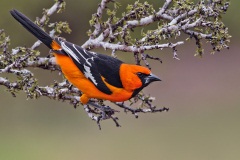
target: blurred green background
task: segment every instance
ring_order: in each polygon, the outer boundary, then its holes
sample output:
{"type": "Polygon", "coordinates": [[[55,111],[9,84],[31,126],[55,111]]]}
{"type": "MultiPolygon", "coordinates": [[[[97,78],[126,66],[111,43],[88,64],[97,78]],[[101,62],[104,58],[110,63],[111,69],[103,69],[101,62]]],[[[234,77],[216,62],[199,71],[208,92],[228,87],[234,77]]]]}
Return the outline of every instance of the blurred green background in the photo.
{"type": "MultiPolygon", "coordinates": [[[[209,44],[205,44],[205,53],[203,58],[194,57],[195,47],[193,42],[187,42],[177,50],[181,61],[172,59],[171,50],[155,51],[150,54],[158,55],[163,60],[163,64],[152,62],[154,73],[160,76],[163,81],[149,86],[145,91],[156,97],[155,104],[161,107],[165,106],[170,108],[169,112],[153,114],[141,114],[137,120],[130,114],[121,113],[118,115],[122,128],[116,128],[112,121],[103,121],[102,130],[98,130],[96,123],[89,119],[81,106],[75,109],[67,103],[63,103],[45,98],[41,98],[37,100],[26,100],[26,95],[20,92],[15,99],[5,91],[5,87],[0,86],[0,160],[73,160],[77,159],[90,160],[94,159],[101,160],[111,160],[136,159],[140,160],[151,159],[174,160],[236,160],[240,159],[240,62],[239,45],[240,37],[239,30],[240,22],[238,17],[240,0],[231,0],[231,4],[228,12],[223,18],[232,36],[230,50],[226,50],[211,56],[209,44]]],[[[1,0],[0,5],[0,28],[4,28],[12,40],[12,47],[24,45],[30,46],[36,39],[18,24],[9,14],[9,10],[13,8],[18,9],[32,19],[42,14],[42,8],[49,8],[54,1],[10,0],[1,0]]],[[[70,24],[73,31],[71,35],[66,35],[68,40],[80,44],[87,40],[86,32],[89,28],[88,20],[95,11],[99,2],[95,0],[81,1],[68,0],[65,12],[61,14],[54,14],[51,20],[67,20],[70,24]]],[[[39,69],[32,69],[38,79],[41,85],[50,85],[55,79],[61,81],[62,77],[57,74],[39,69]]],[[[131,53],[118,53],[119,58],[126,62],[126,55],[132,57],[131,53]]],[[[160,6],[159,1],[151,0],[150,3],[154,3],[156,9],[160,6]]],[[[134,1],[121,1],[123,6],[134,1]]],[[[48,53],[47,47],[40,47],[47,52],[42,52],[43,55],[48,53]]]]}

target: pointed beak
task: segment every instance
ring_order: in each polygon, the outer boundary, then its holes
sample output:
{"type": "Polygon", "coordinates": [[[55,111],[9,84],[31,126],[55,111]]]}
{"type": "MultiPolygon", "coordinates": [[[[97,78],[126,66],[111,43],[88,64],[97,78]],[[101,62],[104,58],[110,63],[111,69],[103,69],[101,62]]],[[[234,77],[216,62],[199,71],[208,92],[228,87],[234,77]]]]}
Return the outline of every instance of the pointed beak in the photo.
{"type": "Polygon", "coordinates": [[[145,84],[148,84],[154,81],[161,81],[161,79],[155,75],[151,73],[150,75],[145,78],[145,84]]]}

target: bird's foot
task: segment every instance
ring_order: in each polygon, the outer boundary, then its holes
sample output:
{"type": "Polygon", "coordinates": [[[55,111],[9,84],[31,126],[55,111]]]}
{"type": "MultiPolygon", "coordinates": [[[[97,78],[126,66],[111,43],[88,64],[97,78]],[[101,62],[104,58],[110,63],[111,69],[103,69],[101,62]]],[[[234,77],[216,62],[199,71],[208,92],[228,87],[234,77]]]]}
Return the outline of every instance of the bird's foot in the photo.
{"type": "Polygon", "coordinates": [[[103,120],[109,119],[111,118],[115,123],[117,127],[120,127],[120,125],[117,120],[118,120],[118,118],[113,116],[115,113],[116,112],[120,112],[116,110],[111,108],[111,107],[101,104],[102,105],[97,104],[93,102],[88,102],[88,105],[90,105],[94,107],[96,109],[92,110],[89,110],[96,115],[98,115],[94,120],[96,121],[98,125],[100,130],[101,130],[101,128],[100,121],[103,120]]]}

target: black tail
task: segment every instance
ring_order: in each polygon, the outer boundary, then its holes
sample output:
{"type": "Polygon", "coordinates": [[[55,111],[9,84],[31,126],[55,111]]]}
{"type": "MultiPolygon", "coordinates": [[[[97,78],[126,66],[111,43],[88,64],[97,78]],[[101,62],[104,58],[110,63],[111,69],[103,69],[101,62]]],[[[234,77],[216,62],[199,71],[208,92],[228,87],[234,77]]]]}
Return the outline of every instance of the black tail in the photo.
{"type": "Polygon", "coordinates": [[[53,40],[50,36],[34,23],[28,18],[24,15],[18,11],[14,9],[10,11],[11,15],[19,22],[30,32],[42,42],[51,49],[51,44],[53,40]]]}

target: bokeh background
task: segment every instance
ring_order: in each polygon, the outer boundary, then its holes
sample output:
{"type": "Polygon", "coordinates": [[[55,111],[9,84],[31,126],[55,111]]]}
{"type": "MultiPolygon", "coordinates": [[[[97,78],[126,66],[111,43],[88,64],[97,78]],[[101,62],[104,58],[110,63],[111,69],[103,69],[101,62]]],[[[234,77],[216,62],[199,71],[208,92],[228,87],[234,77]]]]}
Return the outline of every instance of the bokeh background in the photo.
{"type": "MultiPolygon", "coordinates": [[[[171,50],[155,51],[150,53],[158,56],[163,60],[163,64],[151,61],[154,73],[160,76],[163,81],[149,86],[145,91],[156,97],[156,105],[160,107],[166,106],[170,108],[169,112],[153,114],[141,114],[137,120],[132,115],[121,112],[118,116],[120,120],[121,128],[116,128],[111,120],[102,122],[102,128],[100,132],[95,122],[88,118],[81,106],[75,109],[67,103],[60,102],[46,98],[41,98],[37,100],[26,100],[26,95],[20,91],[16,98],[5,92],[5,87],[0,86],[0,160],[7,160],[73,160],[77,159],[90,160],[94,159],[101,160],[111,160],[136,159],[140,160],[151,159],[174,160],[174,159],[185,160],[240,160],[240,58],[239,49],[240,34],[239,30],[240,22],[238,17],[239,13],[240,0],[232,0],[228,13],[223,16],[223,20],[228,27],[232,36],[230,49],[211,55],[209,44],[205,44],[205,53],[203,58],[194,57],[195,49],[194,42],[187,42],[177,50],[181,61],[172,59],[171,50]]],[[[4,28],[7,34],[10,35],[12,47],[24,45],[31,46],[36,39],[18,24],[9,14],[10,9],[15,8],[21,11],[33,19],[42,14],[42,8],[48,8],[53,4],[53,0],[49,1],[31,0],[1,0],[0,5],[0,28],[4,28]]],[[[86,32],[89,28],[89,20],[95,11],[99,2],[95,0],[81,1],[68,0],[65,12],[61,14],[54,14],[51,19],[53,21],[57,20],[68,21],[73,31],[71,35],[65,35],[69,41],[80,44],[87,40],[86,32]]],[[[49,85],[55,80],[61,81],[62,77],[57,74],[39,69],[32,69],[41,85],[49,85]]],[[[118,57],[124,61],[130,62],[131,53],[118,53],[118,57]]],[[[157,9],[163,2],[152,0],[148,2],[154,4],[157,9]]],[[[123,7],[134,1],[121,0],[123,7]]],[[[47,47],[41,47],[43,55],[48,53],[47,47]]]]}

